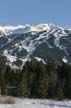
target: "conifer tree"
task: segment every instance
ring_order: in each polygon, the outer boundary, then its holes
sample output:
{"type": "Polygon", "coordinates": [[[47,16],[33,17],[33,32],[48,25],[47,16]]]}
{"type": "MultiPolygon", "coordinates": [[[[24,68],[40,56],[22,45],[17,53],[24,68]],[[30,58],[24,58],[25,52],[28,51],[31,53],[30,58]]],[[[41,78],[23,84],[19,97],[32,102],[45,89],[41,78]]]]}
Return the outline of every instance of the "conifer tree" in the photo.
{"type": "Polygon", "coordinates": [[[26,64],[23,68],[23,69],[21,73],[22,75],[19,83],[18,90],[18,95],[21,97],[29,97],[30,95],[30,75],[28,71],[26,64]]]}
{"type": "Polygon", "coordinates": [[[47,68],[49,72],[48,71],[49,77],[49,90],[48,91],[50,99],[52,96],[52,98],[56,98],[56,93],[58,85],[58,81],[57,68],[57,66],[58,68],[57,63],[51,62],[49,62],[47,68]]]}
{"type": "Polygon", "coordinates": [[[1,95],[5,95],[6,93],[6,86],[4,74],[4,69],[3,71],[4,67],[3,69],[3,64],[0,64],[0,93],[1,95]]]}
{"type": "Polygon", "coordinates": [[[37,81],[38,87],[37,87],[39,98],[47,98],[48,94],[48,76],[46,71],[45,66],[42,62],[39,62],[37,68],[38,66],[37,70],[37,74],[38,78],[37,76],[38,83],[37,81]]]}
{"type": "Polygon", "coordinates": [[[66,75],[67,75],[65,80],[65,84],[64,88],[65,94],[66,97],[71,99],[71,66],[67,65],[66,66],[65,68],[67,73],[66,75]]]}

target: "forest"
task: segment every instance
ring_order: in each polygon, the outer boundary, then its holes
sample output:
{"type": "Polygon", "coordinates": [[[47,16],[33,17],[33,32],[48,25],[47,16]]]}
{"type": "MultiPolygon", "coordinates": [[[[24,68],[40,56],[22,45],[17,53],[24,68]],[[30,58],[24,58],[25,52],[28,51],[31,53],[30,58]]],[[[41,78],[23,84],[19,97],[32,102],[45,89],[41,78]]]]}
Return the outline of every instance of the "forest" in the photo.
{"type": "Polygon", "coordinates": [[[27,61],[25,65],[24,65],[22,69],[18,68],[20,69],[13,69],[9,66],[6,66],[1,63],[0,64],[0,95],[5,95],[19,97],[24,98],[45,99],[54,99],[58,100],[67,99],[71,99],[71,66],[70,64],[61,62],[62,63],[51,61],[50,61],[46,64],[44,64],[41,60],[40,62],[36,61],[36,62],[31,61],[27,61]]]}

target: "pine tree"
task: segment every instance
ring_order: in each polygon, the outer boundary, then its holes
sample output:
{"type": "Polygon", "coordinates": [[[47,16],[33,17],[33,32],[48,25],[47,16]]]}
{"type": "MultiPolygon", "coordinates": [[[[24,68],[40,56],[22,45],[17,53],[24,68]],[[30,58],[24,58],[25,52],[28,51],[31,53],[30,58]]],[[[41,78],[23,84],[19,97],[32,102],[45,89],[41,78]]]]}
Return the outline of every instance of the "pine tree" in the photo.
{"type": "Polygon", "coordinates": [[[37,71],[37,86],[38,84],[37,89],[37,90],[39,98],[47,98],[48,94],[48,76],[46,71],[45,66],[42,62],[40,62],[36,65],[38,65],[37,68],[38,66],[37,71]]]}
{"type": "Polygon", "coordinates": [[[18,89],[18,95],[21,97],[29,97],[30,95],[30,75],[28,71],[26,64],[23,68],[21,75],[22,74],[19,84],[18,89]]]}
{"type": "Polygon", "coordinates": [[[71,99],[71,66],[67,65],[66,64],[65,70],[66,68],[67,76],[66,77],[65,84],[64,88],[65,94],[66,97],[71,99]]]}
{"type": "Polygon", "coordinates": [[[47,67],[49,76],[49,88],[48,93],[50,98],[56,98],[56,93],[58,86],[58,81],[57,68],[58,67],[57,63],[51,62],[49,62],[47,67]]]}
{"type": "Polygon", "coordinates": [[[5,75],[6,82],[8,86],[16,86],[18,80],[18,76],[19,72],[13,69],[12,70],[10,66],[7,66],[6,70],[5,75]]]}
{"type": "Polygon", "coordinates": [[[64,98],[64,93],[62,84],[60,84],[60,81],[56,92],[56,99],[61,100],[64,98]]]}
{"type": "Polygon", "coordinates": [[[4,74],[4,69],[3,71],[4,67],[3,69],[3,64],[0,64],[0,93],[1,95],[5,95],[6,93],[6,86],[4,74]]]}

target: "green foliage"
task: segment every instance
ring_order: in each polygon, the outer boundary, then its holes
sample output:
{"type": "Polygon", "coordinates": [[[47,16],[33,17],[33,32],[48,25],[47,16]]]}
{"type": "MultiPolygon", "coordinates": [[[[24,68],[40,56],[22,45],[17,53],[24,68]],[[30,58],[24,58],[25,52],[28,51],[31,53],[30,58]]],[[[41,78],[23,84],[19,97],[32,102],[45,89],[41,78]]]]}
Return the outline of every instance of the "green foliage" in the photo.
{"type": "Polygon", "coordinates": [[[6,93],[6,85],[5,81],[4,72],[3,64],[0,64],[0,93],[1,95],[5,95],[6,93]]]}
{"type": "Polygon", "coordinates": [[[65,97],[66,97],[71,99],[71,66],[67,65],[66,72],[66,73],[65,86],[64,85],[65,97]]]}
{"type": "Polygon", "coordinates": [[[18,79],[18,75],[19,73],[15,70],[10,68],[10,66],[7,66],[5,74],[5,77],[7,85],[16,86],[18,79]]]}
{"type": "Polygon", "coordinates": [[[42,62],[39,62],[37,68],[37,70],[38,74],[37,72],[38,80],[38,93],[40,98],[47,98],[48,94],[48,76],[46,71],[45,66],[42,62]]]}
{"type": "Polygon", "coordinates": [[[71,99],[71,66],[70,64],[62,63],[64,62],[60,63],[59,63],[52,61],[47,63],[49,64],[44,64],[40,61],[41,62],[30,61],[29,63],[29,61],[24,65],[22,70],[18,69],[19,70],[15,69],[11,69],[8,65],[5,71],[2,64],[0,64],[0,94],[5,95],[9,93],[7,92],[9,92],[7,88],[13,87],[11,88],[13,91],[15,95],[16,92],[16,96],[28,98],[28,97],[31,98],[51,98],[61,100],[65,98],[71,99]],[[15,90],[13,88],[14,86],[15,90]]]}
{"type": "Polygon", "coordinates": [[[60,100],[64,99],[64,93],[62,84],[59,83],[56,93],[56,99],[60,100]]]}
{"type": "Polygon", "coordinates": [[[18,89],[19,91],[18,90],[18,95],[21,97],[29,97],[30,95],[30,77],[26,64],[23,68],[23,69],[21,73],[22,74],[21,79],[19,83],[18,89]]]}

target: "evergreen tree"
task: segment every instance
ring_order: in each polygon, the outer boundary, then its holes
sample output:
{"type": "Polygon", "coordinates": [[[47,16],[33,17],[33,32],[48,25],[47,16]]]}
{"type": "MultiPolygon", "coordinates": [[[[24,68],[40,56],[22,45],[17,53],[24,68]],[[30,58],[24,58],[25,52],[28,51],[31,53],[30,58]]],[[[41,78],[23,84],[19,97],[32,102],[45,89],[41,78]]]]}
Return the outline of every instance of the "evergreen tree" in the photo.
{"type": "Polygon", "coordinates": [[[3,66],[5,65],[1,64],[0,65],[0,93],[1,95],[5,95],[6,93],[6,86],[4,74],[4,70],[3,66]]]}
{"type": "Polygon", "coordinates": [[[65,84],[64,88],[65,94],[66,97],[71,99],[71,66],[67,65],[65,68],[67,73],[66,75],[68,75],[66,77],[65,84]]]}
{"type": "MultiPolygon", "coordinates": [[[[49,62],[47,65],[42,63],[43,62],[34,62],[30,61],[32,62],[28,62],[24,65],[22,70],[18,69],[20,70],[11,69],[11,67],[7,66],[6,71],[5,73],[4,66],[3,64],[0,64],[0,93],[1,95],[5,95],[6,93],[6,88],[12,86],[10,87],[15,87],[17,88],[17,92],[19,97],[24,97],[29,98],[27,97],[36,98],[54,98],[60,100],[66,98],[71,99],[71,65],[67,63],[67,64],[62,62],[62,63],[49,62]]],[[[14,90],[13,92],[15,92],[14,90]]]]}
{"type": "Polygon", "coordinates": [[[51,62],[49,62],[47,68],[49,72],[48,71],[49,77],[49,90],[48,91],[50,99],[51,98],[56,98],[56,93],[58,86],[58,81],[57,68],[58,67],[57,63],[51,62]]]}
{"type": "Polygon", "coordinates": [[[26,64],[23,68],[22,72],[21,73],[21,77],[18,88],[18,95],[21,97],[29,97],[30,95],[30,75],[28,71],[26,64]]]}
{"type": "Polygon", "coordinates": [[[41,62],[40,61],[37,65],[37,90],[39,98],[47,98],[48,94],[48,75],[46,71],[45,65],[41,62]]]}
{"type": "Polygon", "coordinates": [[[10,66],[7,66],[6,70],[5,75],[6,82],[8,86],[16,86],[18,80],[18,76],[19,72],[16,70],[10,68],[10,66]]]}
{"type": "Polygon", "coordinates": [[[62,83],[59,81],[56,91],[56,99],[61,100],[64,98],[64,84],[62,87],[62,83]]]}

